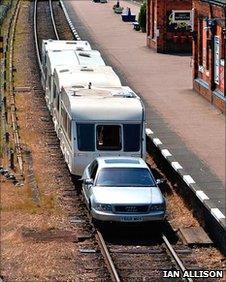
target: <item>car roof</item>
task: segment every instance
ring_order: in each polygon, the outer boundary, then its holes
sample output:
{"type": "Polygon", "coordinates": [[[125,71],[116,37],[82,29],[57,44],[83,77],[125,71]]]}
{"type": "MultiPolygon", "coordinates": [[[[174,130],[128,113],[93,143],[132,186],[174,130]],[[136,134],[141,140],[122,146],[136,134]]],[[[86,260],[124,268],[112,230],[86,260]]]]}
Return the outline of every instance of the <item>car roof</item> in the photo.
{"type": "Polygon", "coordinates": [[[130,168],[148,168],[146,163],[145,163],[143,159],[139,158],[131,157],[99,157],[96,159],[99,165],[99,168],[114,168],[118,167],[123,168],[121,167],[130,168]]]}

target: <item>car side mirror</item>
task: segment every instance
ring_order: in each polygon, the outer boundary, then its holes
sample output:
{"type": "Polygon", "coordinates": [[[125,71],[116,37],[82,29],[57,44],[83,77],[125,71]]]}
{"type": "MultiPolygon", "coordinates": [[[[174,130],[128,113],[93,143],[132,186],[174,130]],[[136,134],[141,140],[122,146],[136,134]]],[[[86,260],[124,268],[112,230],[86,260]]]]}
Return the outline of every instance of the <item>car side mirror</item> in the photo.
{"type": "Polygon", "coordinates": [[[84,184],[88,185],[92,185],[93,183],[93,179],[87,178],[89,179],[85,179],[84,182],[84,184]]]}
{"type": "Polygon", "coordinates": [[[156,181],[157,185],[165,184],[166,183],[166,179],[164,178],[160,178],[162,179],[157,179],[156,181]]]}

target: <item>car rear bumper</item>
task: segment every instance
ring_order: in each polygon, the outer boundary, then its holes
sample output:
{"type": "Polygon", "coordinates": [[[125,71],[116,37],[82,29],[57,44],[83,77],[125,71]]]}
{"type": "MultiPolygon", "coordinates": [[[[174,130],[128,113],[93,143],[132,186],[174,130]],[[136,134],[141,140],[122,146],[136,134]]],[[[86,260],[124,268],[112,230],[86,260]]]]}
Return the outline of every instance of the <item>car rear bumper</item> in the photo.
{"type": "Polygon", "coordinates": [[[116,213],[118,214],[113,213],[109,213],[98,211],[94,209],[92,209],[91,212],[93,218],[99,221],[112,222],[144,222],[159,221],[163,221],[165,218],[165,211],[157,211],[149,213],[141,214],[136,214],[130,213],[132,214],[124,213],[116,213]]]}

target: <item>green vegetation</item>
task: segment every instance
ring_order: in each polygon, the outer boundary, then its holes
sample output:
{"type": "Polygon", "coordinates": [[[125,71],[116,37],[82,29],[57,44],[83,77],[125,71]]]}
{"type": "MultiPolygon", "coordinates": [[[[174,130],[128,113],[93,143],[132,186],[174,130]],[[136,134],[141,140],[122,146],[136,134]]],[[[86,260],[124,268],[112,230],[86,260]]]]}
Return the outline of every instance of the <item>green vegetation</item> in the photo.
{"type": "Polygon", "coordinates": [[[146,1],[144,1],[141,6],[140,9],[139,15],[138,17],[138,21],[141,28],[142,32],[146,32],[146,1]]]}

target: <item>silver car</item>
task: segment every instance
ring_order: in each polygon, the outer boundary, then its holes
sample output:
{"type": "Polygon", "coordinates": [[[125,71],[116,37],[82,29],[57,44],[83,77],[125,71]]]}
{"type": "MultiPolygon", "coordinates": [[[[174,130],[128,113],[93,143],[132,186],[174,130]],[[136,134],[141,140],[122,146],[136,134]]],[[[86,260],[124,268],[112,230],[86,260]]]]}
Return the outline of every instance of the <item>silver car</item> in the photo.
{"type": "Polygon", "coordinates": [[[141,158],[119,157],[99,157],[86,167],[82,177],[82,189],[86,204],[94,220],[103,221],[128,222],[163,221],[165,216],[166,207],[164,198],[157,184],[159,180],[156,181],[147,165],[141,158]]]}

